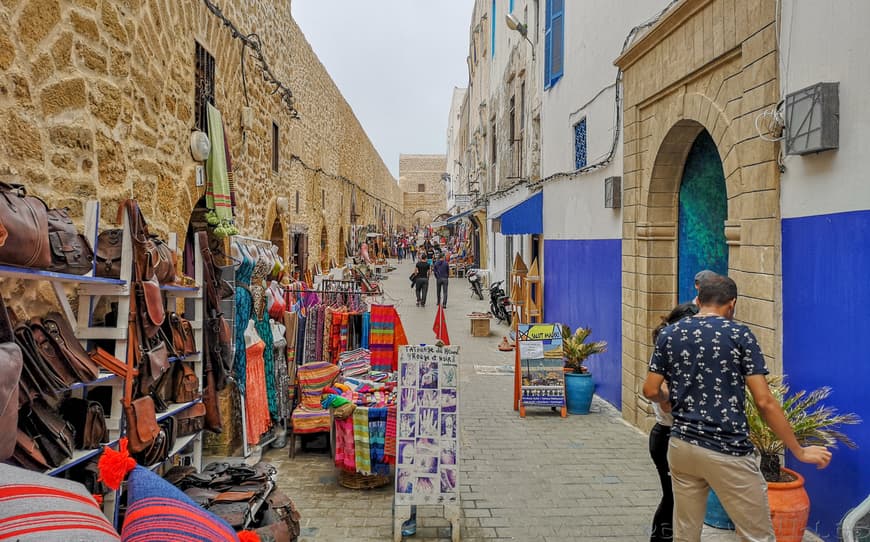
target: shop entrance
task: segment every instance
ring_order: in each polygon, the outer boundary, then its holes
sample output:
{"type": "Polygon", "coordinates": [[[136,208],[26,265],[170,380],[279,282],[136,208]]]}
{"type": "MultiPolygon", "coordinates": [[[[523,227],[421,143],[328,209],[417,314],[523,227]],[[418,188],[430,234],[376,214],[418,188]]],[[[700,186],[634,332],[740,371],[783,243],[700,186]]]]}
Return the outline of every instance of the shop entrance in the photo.
{"type": "Polygon", "coordinates": [[[279,219],[277,217],[273,224],[270,236],[270,239],[273,245],[277,246],[279,255],[286,259],[284,235],[284,229],[279,219]]]}
{"type": "Polygon", "coordinates": [[[725,235],[725,221],[727,217],[727,194],[721,158],[715,143],[707,131],[703,129],[694,141],[686,158],[679,191],[678,248],[678,297],[681,302],[695,298],[694,275],[705,268],[721,274],[728,274],[728,248],[725,235]]]}

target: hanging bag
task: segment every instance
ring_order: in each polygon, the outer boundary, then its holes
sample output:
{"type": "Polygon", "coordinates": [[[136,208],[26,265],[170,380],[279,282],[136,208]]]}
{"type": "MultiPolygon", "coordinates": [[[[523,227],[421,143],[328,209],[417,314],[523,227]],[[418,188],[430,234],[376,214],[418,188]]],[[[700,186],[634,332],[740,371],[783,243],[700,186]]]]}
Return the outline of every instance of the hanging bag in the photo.
{"type": "Polygon", "coordinates": [[[19,390],[19,381],[23,366],[23,355],[15,341],[7,310],[1,295],[0,297],[0,462],[13,455],[16,443],[16,428],[18,424],[19,390]]]}
{"type": "Polygon", "coordinates": [[[51,251],[49,244],[47,208],[46,203],[37,197],[28,196],[24,186],[16,184],[0,183],[0,264],[46,269],[50,267],[52,262],[51,251]]]}
{"type": "Polygon", "coordinates": [[[96,267],[95,274],[100,277],[119,279],[120,275],[123,235],[123,229],[110,229],[100,233],[97,239],[95,255],[96,261],[96,267]]]}
{"type": "Polygon", "coordinates": [[[68,209],[51,209],[47,212],[49,240],[51,251],[52,263],[49,270],[56,272],[80,275],[84,275],[93,269],[94,254],[88,240],[78,232],[68,214],[68,209]]]}

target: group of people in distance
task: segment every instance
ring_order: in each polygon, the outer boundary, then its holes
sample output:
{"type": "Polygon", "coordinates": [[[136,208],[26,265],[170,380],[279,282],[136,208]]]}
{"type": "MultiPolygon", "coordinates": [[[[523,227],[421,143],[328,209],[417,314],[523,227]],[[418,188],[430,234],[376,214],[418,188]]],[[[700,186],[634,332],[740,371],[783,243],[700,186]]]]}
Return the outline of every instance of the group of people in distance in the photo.
{"type": "Polygon", "coordinates": [[[424,308],[427,302],[430,276],[434,275],[436,280],[437,296],[437,304],[447,308],[447,303],[449,279],[449,253],[445,253],[437,243],[432,243],[427,239],[419,251],[419,258],[415,265],[415,269],[410,278],[416,297],[416,306],[424,308]]]}
{"type": "Polygon", "coordinates": [[[801,446],[796,439],[779,403],[771,393],[765,376],[768,372],[759,343],[749,327],[733,320],[738,293],[736,284],[731,278],[706,270],[695,275],[696,300],[676,306],[654,333],[655,346],[643,388],[643,395],[652,402],[657,422],[650,434],[650,452],[661,479],[663,498],[653,518],[651,542],[669,541],[696,542],[700,540],[709,489],[713,489],[733,522],[740,540],[752,542],[775,542],[768,504],[766,483],[760,471],[760,461],[749,439],[749,428],[745,412],[745,389],[749,390],[763,419],[797,460],[825,469],[831,460],[831,452],[820,446],[801,446]]]}

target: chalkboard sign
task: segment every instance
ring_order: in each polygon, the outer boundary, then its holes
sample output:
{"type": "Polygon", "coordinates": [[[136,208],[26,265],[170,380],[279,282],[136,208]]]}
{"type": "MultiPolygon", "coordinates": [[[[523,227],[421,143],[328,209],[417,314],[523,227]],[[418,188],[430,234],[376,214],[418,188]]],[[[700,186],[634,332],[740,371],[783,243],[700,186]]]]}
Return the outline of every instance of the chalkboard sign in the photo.
{"type": "Polygon", "coordinates": [[[561,324],[518,324],[517,329],[517,347],[518,369],[516,377],[520,383],[519,408],[521,416],[525,415],[524,407],[529,406],[555,407],[561,409],[565,407],[565,397],[561,324]]]}
{"type": "Polygon", "coordinates": [[[459,502],[459,444],[458,347],[403,346],[399,355],[399,398],[397,432],[396,505],[421,504],[450,504],[459,502]]]}

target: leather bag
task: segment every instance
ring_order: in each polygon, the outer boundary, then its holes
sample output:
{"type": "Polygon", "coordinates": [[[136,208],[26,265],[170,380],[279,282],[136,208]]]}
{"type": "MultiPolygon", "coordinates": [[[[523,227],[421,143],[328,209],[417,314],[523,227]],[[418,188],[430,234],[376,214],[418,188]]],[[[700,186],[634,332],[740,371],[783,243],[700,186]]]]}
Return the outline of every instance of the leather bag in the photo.
{"type": "Polygon", "coordinates": [[[0,183],[0,223],[3,229],[0,239],[0,263],[31,268],[46,269],[50,267],[52,262],[48,231],[47,207],[41,199],[27,195],[25,188],[21,185],[4,183],[0,183]]]}
{"type": "Polygon", "coordinates": [[[108,432],[103,409],[100,403],[77,398],[68,398],[63,402],[60,410],[64,419],[72,425],[75,430],[75,448],[85,450],[99,448],[102,443],[108,442],[108,432]]]}
{"type": "Polygon", "coordinates": [[[49,269],[54,272],[83,275],[93,270],[94,255],[90,244],[86,238],[78,232],[73,222],[69,217],[67,209],[52,209],[47,212],[49,241],[51,252],[52,262],[49,269]]]}
{"type": "Polygon", "coordinates": [[[11,461],[23,468],[30,470],[42,472],[51,468],[51,466],[39,447],[36,441],[21,429],[17,429],[15,433],[15,446],[11,461]]]}
{"type": "Polygon", "coordinates": [[[177,362],[173,380],[173,387],[172,400],[176,403],[185,403],[193,401],[200,398],[199,387],[199,380],[193,368],[185,362],[177,362]]]}
{"type": "Polygon", "coordinates": [[[222,433],[222,419],[219,406],[214,373],[207,365],[205,375],[205,385],[202,392],[203,398],[203,404],[206,410],[205,417],[205,429],[214,433],[218,434],[222,433]]]}
{"type": "MultiPolygon", "coordinates": [[[[66,358],[58,349],[55,343],[50,336],[48,329],[43,322],[42,318],[33,318],[26,323],[37,350],[36,351],[37,356],[41,359],[60,380],[61,384],[52,389],[60,389],[68,387],[80,379],[69,363],[66,358]]],[[[46,391],[44,388],[36,388],[35,392],[46,391]]]]}
{"type": "Polygon", "coordinates": [[[96,259],[96,268],[95,275],[102,277],[119,279],[120,275],[123,235],[123,230],[119,229],[111,229],[101,232],[97,238],[96,259]]]}
{"type": "MultiPolygon", "coordinates": [[[[118,376],[125,378],[128,371],[128,366],[123,362],[105,350],[99,347],[97,347],[94,351],[90,352],[89,356],[97,365],[118,376]]],[[[138,371],[134,369],[132,377],[138,376],[138,371]]]]}
{"type": "Polygon", "coordinates": [[[159,331],[165,319],[165,312],[162,294],[160,290],[160,286],[155,277],[148,280],[136,281],[135,286],[139,301],[139,316],[142,324],[144,336],[149,339],[155,337],[159,331]]]}
{"type": "Polygon", "coordinates": [[[177,432],[179,437],[190,435],[198,432],[204,429],[206,411],[205,406],[201,403],[196,403],[186,410],[176,416],[177,428],[177,432]]]}
{"type": "Polygon", "coordinates": [[[59,466],[65,461],[73,456],[74,446],[74,428],[62,418],[60,414],[49,407],[40,397],[28,403],[22,410],[23,418],[19,420],[19,424],[29,436],[35,440],[49,464],[53,467],[59,466]]]}
{"type": "Polygon", "coordinates": [[[0,461],[6,460],[13,455],[16,444],[15,434],[18,423],[19,391],[19,382],[23,367],[23,353],[15,341],[7,310],[1,295],[0,298],[0,461]]]}
{"type": "Polygon", "coordinates": [[[160,284],[169,284],[174,283],[176,279],[177,259],[176,252],[167,244],[157,236],[152,235],[150,238],[155,248],[156,258],[154,264],[156,276],[160,284]]]}
{"type": "Polygon", "coordinates": [[[140,382],[140,390],[143,395],[151,392],[159,383],[165,374],[170,369],[169,352],[165,344],[161,339],[142,352],[145,371],[141,371],[140,382]]]}
{"type": "Polygon", "coordinates": [[[194,331],[191,322],[173,311],[166,320],[168,320],[172,338],[172,342],[174,349],[179,356],[186,356],[191,355],[197,352],[194,331]]]}
{"type": "Polygon", "coordinates": [[[33,319],[33,324],[38,321],[47,333],[49,338],[54,345],[63,361],[67,364],[79,382],[90,382],[99,378],[99,368],[90,358],[76,337],[69,323],[64,316],[57,312],[53,312],[40,319],[33,319]]]}
{"type": "Polygon", "coordinates": [[[136,374],[134,363],[137,347],[139,341],[135,319],[136,309],[135,297],[130,302],[130,312],[128,324],[127,367],[125,375],[125,391],[122,401],[126,423],[125,433],[128,439],[128,447],[131,453],[141,452],[151,447],[160,432],[160,428],[156,418],[156,410],[154,401],[149,394],[132,401],[134,375],[136,374]]]}
{"type": "MultiPolygon", "coordinates": [[[[24,362],[19,383],[19,404],[25,403],[39,396],[56,398],[56,391],[68,387],[71,382],[67,383],[58,375],[53,366],[46,361],[41,354],[32,330],[25,322],[15,326],[15,340],[23,355],[24,362]]],[[[46,343],[51,346],[49,342],[46,337],[46,343]]],[[[53,347],[50,352],[54,352],[53,347]]]]}

